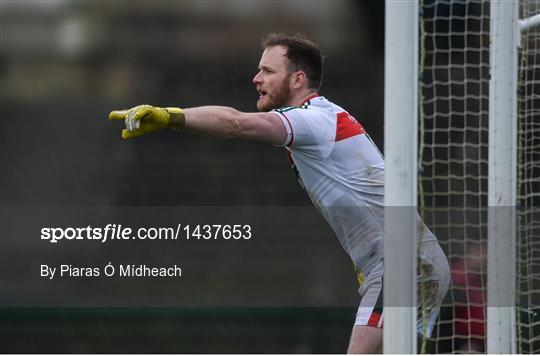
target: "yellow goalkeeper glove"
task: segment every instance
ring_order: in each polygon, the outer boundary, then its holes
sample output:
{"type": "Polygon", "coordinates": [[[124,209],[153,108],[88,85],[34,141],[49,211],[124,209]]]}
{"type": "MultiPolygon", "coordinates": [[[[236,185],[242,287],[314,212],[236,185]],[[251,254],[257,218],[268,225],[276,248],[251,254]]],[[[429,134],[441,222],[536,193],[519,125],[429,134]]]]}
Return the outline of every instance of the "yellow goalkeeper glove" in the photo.
{"type": "Polygon", "coordinates": [[[109,120],[124,120],[126,127],[122,132],[122,138],[126,139],[144,135],[146,133],[156,131],[164,128],[183,129],[185,125],[185,116],[183,110],[179,108],[171,107],[166,108],[156,107],[149,105],[140,105],[127,110],[112,111],[109,115],[109,120]]]}

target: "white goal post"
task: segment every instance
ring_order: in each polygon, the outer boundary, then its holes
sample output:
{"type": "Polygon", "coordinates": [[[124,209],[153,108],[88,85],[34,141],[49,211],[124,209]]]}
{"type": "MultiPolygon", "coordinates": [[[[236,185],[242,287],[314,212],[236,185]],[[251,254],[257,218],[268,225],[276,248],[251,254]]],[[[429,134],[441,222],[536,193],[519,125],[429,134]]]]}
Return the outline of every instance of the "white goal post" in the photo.
{"type": "Polygon", "coordinates": [[[416,235],[415,219],[417,200],[417,161],[418,81],[418,1],[387,1],[385,13],[385,145],[385,194],[384,281],[383,291],[384,303],[384,333],[383,352],[388,353],[416,353],[416,327],[412,327],[416,322],[416,235]]]}
{"type": "Polygon", "coordinates": [[[515,294],[516,234],[515,223],[517,163],[517,122],[518,38],[520,34],[518,23],[519,0],[491,0],[490,31],[491,44],[490,53],[489,121],[488,182],[488,256],[487,301],[487,353],[497,353],[511,354],[516,352],[515,326],[515,294]]]}

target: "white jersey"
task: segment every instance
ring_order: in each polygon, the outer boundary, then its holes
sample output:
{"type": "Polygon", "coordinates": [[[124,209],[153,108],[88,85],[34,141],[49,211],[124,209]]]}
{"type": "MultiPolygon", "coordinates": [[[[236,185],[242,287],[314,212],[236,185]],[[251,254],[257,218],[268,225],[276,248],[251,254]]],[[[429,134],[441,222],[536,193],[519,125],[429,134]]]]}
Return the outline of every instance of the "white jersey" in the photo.
{"type": "MultiPolygon", "coordinates": [[[[287,139],[283,144],[289,153],[290,162],[301,184],[309,195],[313,203],[326,219],[337,236],[341,244],[359,270],[367,275],[383,258],[384,194],[384,161],[382,155],[359,122],[345,110],[321,96],[313,96],[301,107],[287,107],[271,111],[281,119],[287,131],[287,139]]],[[[432,233],[426,229],[424,240],[435,239],[432,233]]]]}

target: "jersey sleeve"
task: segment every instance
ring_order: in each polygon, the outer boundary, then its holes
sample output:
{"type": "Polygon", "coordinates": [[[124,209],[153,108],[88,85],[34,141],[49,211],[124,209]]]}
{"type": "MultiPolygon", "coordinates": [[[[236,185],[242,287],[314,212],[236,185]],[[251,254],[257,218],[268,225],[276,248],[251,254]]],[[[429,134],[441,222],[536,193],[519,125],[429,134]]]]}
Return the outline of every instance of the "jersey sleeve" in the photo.
{"type": "Polygon", "coordinates": [[[326,158],[332,150],[335,141],[336,131],[336,117],[333,113],[313,108],[291,107],[292,108],[278,109],[271,111],[282,120],[287,132],[287,137],[284,143],[279,146],[288,146],[291,150],[304,153],[315,158],[322,159],[326,158]]]}

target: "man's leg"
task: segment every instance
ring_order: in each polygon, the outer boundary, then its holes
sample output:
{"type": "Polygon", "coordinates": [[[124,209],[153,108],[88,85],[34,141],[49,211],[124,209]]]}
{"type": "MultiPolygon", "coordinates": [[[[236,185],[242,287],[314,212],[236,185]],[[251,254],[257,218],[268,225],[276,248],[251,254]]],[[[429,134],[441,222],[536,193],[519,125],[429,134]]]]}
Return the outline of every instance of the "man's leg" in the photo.
{"type": "Polygon", "coordinates": [[[355,325],[353,328],[349,345],[347,353],[352,354],[371,354],[382,353],[383,333],[383,329],[375,327],[355,325]]]}
{"type": "Polygon", "coordinates": [[[382,291],[383,281],[382,282],[384,268],[382,259],[367,275],[360,283],[359,293],[362,296],[355,320],[351,335],[349,346],[347,352],[352,354],[381,353],[383,340],[382,332],[383,318],[383,295],[382,291]]]}

